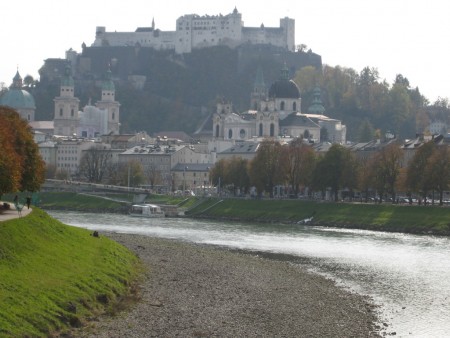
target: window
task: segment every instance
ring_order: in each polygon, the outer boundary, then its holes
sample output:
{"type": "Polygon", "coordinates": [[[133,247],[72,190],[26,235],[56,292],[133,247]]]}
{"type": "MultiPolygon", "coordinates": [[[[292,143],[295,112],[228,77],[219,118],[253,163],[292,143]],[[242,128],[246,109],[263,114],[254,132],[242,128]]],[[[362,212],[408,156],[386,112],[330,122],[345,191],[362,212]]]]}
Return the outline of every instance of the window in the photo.
{"type": "Polygon", "coordinates": [[[240,132],[240,138],[243,139],[245,138],[246,134],[245,130],[243,129],[241,129],[240,132]]]}
{"type": "Polygon", "coordinates": [[[60,116],[64,115],[63,114],[63,108],[60,108],[59,113],[60,116]]]}
{"type": "Polygon", "coordinates": [[[295,101],[293,104],[293,111],[297,111],[297,106],[295,101]]]}
{"type": "Polygon", "coordinates": [[[216,125],[216,137],[219,137],[219,125],[216,125]]]}
{"type": "Polygon", "coordinates": [[[285,102],[283,101],[281,101],[280,106],[280,110],[283,110],[281,111],[285,110],[285,102]]]}
{"type": "Polygon", "coordinates": [[[271,123],[270,126],[270,136],[273,137],[274,135],[275,127],[273,123],[271,123]]]}
{"type": "Polygon", "coordinates": [[[71,112],[71,117],[74,117],[74,110],[72,107],[71,112]]]}
{"type": "Polygon", "coordinates": [[[261,122],[259,125],[259,136],[263,136],[263,125],[261,122]]]}
{"type": "Polygon", "coordinates": [[[228,137],[230,140],[233,136],[233,134],[232,129],[229,129],[228,133],[228,137]]]}

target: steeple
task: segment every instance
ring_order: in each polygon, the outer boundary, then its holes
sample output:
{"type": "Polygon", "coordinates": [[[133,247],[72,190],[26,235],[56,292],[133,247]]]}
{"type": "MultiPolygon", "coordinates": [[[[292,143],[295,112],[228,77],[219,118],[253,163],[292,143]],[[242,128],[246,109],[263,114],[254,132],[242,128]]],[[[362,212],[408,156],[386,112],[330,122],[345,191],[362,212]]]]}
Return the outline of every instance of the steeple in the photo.
{"type": "Polygon", "coordinates": [[[323,115],[325,111],[325,109],[322,103],[321,96],[321,91],[319,87],[315,87],[313,91],[313,99],[312,103],[308,108],[308,114],[314,114],[323,115]]]}
{"type": "Polygon", "coordinates": [[[18,68],[17,71],[13,79],[12,88],[14,88],[21,89],[23,85],[22,78],[19,73],[18,68]]]}
{"type": "Polygon", "coordinates": [[[256,110],[258,110],[261,101],[263,101],[267,99],[267,88],[265,84],[262,68],[258,66],[254,83],[253,91],[251,95],[251,109],[256,110]]]}
{"type": "Polygon", "coordinates": [[[280,79],[283,80],[289,80],[289,70],[287,66],[286,62],[285,62],[281,70],[280,79]]]}

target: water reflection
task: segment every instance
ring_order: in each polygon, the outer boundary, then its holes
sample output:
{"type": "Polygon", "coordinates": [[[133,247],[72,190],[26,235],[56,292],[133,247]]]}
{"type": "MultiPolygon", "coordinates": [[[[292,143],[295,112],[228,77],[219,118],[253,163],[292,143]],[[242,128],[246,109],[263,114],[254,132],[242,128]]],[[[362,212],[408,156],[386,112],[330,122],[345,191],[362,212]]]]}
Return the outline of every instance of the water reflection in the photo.
{"type": "Polygon", "coordinates": [[[226,223],[185,219],[141,219],[120,215],[50,212],[51,215],[65,223],[94,230],[132,233],[251,250],[287,254],[299,257],[307,257],[304,261],[308,268],[335,280],[340,284],[359,293],[372,296],[376,302],[382,306],[384,320],[390,323],[389,331],[395,331],[397,336],[442,337],[450,334],[450,262],[450,240],[446,238],[331,228],[311,227],[296,225],[226,223]]]}

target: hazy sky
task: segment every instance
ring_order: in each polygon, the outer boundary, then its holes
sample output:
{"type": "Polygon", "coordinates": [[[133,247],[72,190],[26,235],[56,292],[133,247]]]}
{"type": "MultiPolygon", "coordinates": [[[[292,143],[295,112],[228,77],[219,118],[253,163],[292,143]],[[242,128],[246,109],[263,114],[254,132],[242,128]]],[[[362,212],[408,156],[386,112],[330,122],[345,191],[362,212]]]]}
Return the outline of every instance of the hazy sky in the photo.
{"type": "Polygon", "coordinates": [[[450,97],[450,7],[446,0],[319,0],[309,1],[293,0],[261,1],[254,7],[255,1],[169,0],[160,1],[138,0],[124,0],[97,1],[24,0],[1,2],[1,36],[0,81],[9,86],[18,66],[21,77],[29,74],[37,78],[39,69],[46,58],[64,58],[66,50],[70,48],[80,52],[82,42],[89,46],[94,42],[96,26],[106,26],[106,31],[133,31],[139,26],[151,26],[153,17],[157,28],[167,31],[174,31],[177,17],[187,14],[209,15],[228,14],[236,7],[241,14],[246,27],[258,27],[262,23],[267,27],[279,27],[279,19],[287,16],[296,20],[296,44],[305,44],[322,57],[323,64],[352,68],[359,72],[366,66],[377,68],[381,77],[391,85],[397,73],[407,77],[412,87],[418,87],[423,95],[433,102],[439,97],[450,97]]]}

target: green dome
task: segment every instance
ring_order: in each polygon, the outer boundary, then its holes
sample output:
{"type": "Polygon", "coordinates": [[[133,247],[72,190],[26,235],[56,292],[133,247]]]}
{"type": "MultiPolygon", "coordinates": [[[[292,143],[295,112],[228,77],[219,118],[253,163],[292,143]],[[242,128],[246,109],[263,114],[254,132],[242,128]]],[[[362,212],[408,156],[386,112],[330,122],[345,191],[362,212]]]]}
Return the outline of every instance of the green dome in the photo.
{"type": "Polygon", "coordinates": [[[12,88],[3,95],[0,99],[0,104],[6,106],[16,109],[35,109],[35,101],[33,97],[30,93],[25,90],[20,89],[16,88],[12,88]]]}

